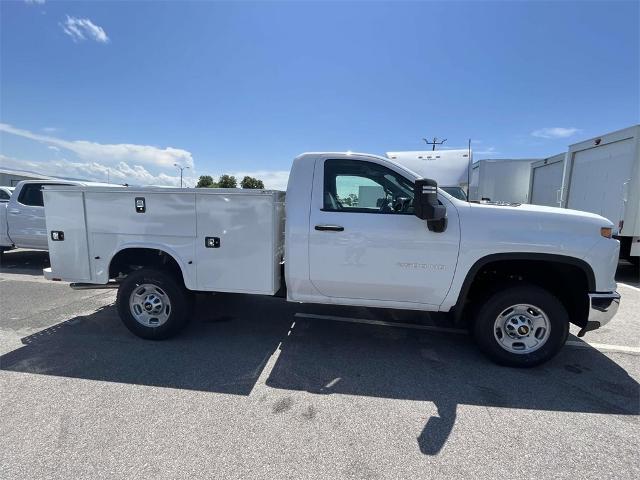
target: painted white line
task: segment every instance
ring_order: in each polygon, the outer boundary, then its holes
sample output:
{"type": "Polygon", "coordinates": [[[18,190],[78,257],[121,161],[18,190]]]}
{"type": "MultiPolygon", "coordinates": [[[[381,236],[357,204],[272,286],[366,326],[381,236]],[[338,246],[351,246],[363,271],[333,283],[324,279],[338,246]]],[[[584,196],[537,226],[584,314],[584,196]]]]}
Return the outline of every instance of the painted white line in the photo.
{"type": "Polygon", "coordinates": [[[636,291],[640,291],[640,288],[623,283],[618,283],[619,286],[622,286],[636,291]]]}
{"type": "MultiPolygon", "coordinates": [[[[301,313],[297,313],[293,316],[301,318],[336,321],[350,323],[354,323],[403,328],[423,330],[436,332],[468,335],[468,330],[434,326],[383,321],[370,319],[346,317],[301,313]]],[[[593,348],[603,352],[612,352],[634,354],[640,354],[640,347],[625,346],[597,343],[590,343],[582,341],[576,341],[568,340],[565,345],[569,347],[580,348],[593,348]]]]}
{"type": "Polygon", "coordinates": [[[395,322],[389,322],[370,319],[346,317],[301,313],[296,313],[294,317],[302,318],[326,320],[336,321],[350,323],[355,323],[404,328],[423,330],[438,332],[468,335],[467,331],[463,329],[459,329],[443,327],[395,322]]]}
{"type": "Polygon", "coordinates": [[[572,340],[566,342],[566,345],[569,346],[579,348],[594,348],[601,351],[606,352],[614,352],[625,353],[640,354],[640,347],[624,346],[607,344],[597,343],[590,343],[579,341],[570,341],[572,340]]]}

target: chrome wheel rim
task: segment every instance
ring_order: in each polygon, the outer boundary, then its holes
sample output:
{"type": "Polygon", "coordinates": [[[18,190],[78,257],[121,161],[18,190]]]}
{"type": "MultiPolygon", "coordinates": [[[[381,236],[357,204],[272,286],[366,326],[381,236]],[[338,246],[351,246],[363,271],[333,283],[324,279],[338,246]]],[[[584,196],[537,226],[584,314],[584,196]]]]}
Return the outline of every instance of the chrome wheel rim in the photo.
{"type": "Polygon", "coordinates": [[[158,327],[166,323],[171,313],[171,303],[169,298],[165,291],[156,285],[146,283],[137,286],[130,295],[129,304],[131,314],[137,322],[147,327],[158,327]]]}
{"type": "Polygon", "coordinates": [[[496,340],[501,347],[511,353],[520,354],[529,354],[539,349],[547,342],[550,335],[550,325],[549,318],[543,310],[535,306],[528,304],[517,304],[509,307],[502,311],[497,317],[494,323],[494,335],[496,340]]]}

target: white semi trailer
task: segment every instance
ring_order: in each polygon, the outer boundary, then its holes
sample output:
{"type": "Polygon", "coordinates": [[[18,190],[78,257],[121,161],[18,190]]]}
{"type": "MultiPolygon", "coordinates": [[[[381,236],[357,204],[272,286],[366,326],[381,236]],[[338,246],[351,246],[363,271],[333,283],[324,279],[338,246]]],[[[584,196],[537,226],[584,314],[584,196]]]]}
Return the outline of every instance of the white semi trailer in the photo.
{"type": "Polygon", "coordinates": [[[537,159],[487,159],[475,162],[472,167],[469,199],[478,201],[487,200],[504,203],[528,203],[528,196],[531,170],[529,165],[537,159]]]}
{"type": "Polygon", "coordinates": [[[563,153],[531,163],[529,194],[529,203],[537,205],[550,206],[557,207],[561,205],[560,193],[562,188],[563,172],[566,153],[563,153]]]}
{"type": "Polygon", "coordinates": [[[596,137],[571,145],[567,153],[564,168],[562,192],[562,207],[595,213],[609,219],[614,225],[614,234],[621,242],[620,256],[637,264],[640,257],[640,124],[631,127],[596,137]]]}
{"type": "Polygon", "coordinates": [[[465,149],[457,149],[455,150],[425,151],[408,151],[386,152],[387,157],[424,177],[436,180],[440,188],[456,198],[463,200],[467,199],[469,171],[473,156],[472,151],[465,149]]]}

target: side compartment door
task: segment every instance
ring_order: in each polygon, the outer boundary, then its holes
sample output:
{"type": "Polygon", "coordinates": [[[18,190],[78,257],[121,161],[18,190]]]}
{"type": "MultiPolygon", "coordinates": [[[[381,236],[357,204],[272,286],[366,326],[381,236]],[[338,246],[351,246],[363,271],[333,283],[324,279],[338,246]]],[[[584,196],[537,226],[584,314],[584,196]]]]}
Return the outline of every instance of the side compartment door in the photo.
{"type": "Polygon", "coordinates": [[[426,222],[413,215],[413,182],[385,165],[361,160],[327,160],[316,161],[310,218],[309,245],[310,280],[322,295],[329,297],[405,302],[438,305],[444,300],[452,281],[458,255],[460,232],[457,209],[444,197],[440,200],[447,206],[448,228],[442,233],[429,232],[426,222]]]}
{"type": "Polygon", "coordinates": [[[49,240],[49,252],[51,267],[57,278],[76,282],[89,281],[91,276],[87,237],[83,192],[79,191],[45,191],[44,196],[47,204],[46,211],[46,229],[49,240]],[[64,232],[64,239],[55,241],[50,238],[52,231],[64,232]]]}
{"type": "Polygon", "coordinates": [[[199,290],[212,291],[239,292],[272,295],[277,289],[274,269],[279,259],[275,257],[275,214],[273,198],[269,195],[242,193],[244,194],[218,192],[214,194],[200,193],[196,196],[197,228],[197,235],[195,251],[198,286],[199,290]]]}

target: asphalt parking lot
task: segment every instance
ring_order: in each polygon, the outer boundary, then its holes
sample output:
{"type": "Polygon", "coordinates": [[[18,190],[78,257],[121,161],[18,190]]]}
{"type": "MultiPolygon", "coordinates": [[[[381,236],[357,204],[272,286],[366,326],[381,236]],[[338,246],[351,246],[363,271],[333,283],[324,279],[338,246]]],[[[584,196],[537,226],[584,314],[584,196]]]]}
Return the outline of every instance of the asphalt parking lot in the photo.
{"type": "Polygon", "coordinates": [[[439,315],[361,308],[342,308],[289,304],[280,299],[238,295],[200,296],[194,320],[182,336],[164,342],[149,342],[134,337],[121,325],[114,308],[115,290],[72,291],[66,284],[48,282],[40,276],[47,254],[28,251],[7,252],[0,273],[0,439],[0,478],[393,478],[640,478],[638,453],[640,400],[640,287],[636,269],[621,263],[619,270],[619,291],[623,296],[619,313],[609,325],[580,339],[572,335],[567,346],[554,360],[536,369],[518,370],[495,366],[480,354],[466,334],[439,329],[444,323],[439,315]]]}

